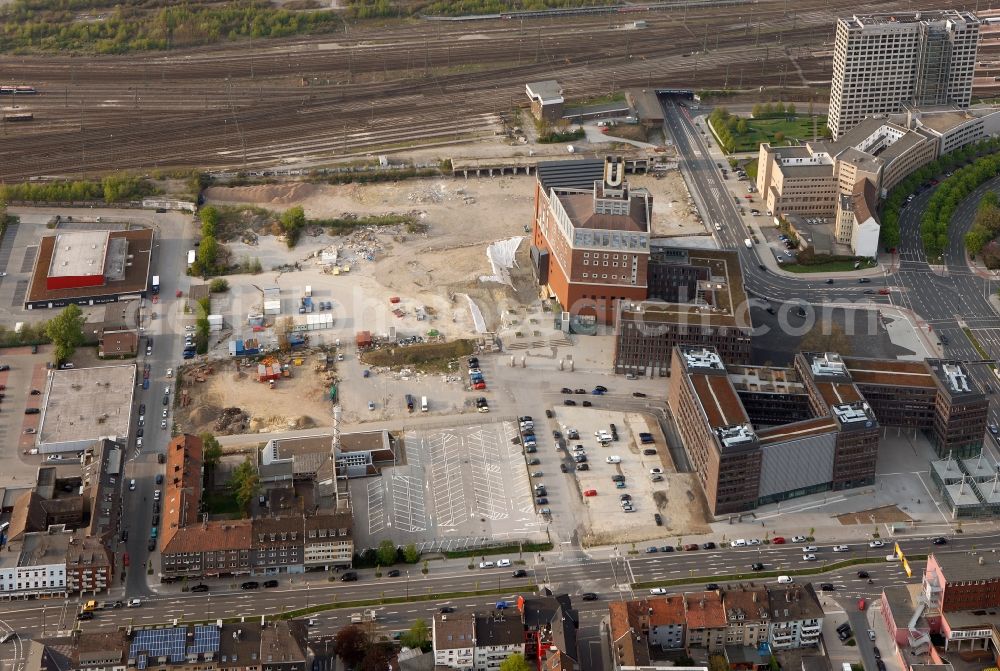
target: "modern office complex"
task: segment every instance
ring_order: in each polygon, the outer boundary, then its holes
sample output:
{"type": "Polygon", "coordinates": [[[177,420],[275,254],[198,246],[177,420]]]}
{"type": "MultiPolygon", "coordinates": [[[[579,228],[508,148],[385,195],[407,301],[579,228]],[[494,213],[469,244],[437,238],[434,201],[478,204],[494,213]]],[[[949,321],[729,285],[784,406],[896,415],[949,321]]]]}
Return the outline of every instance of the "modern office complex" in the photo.
{"type": "Polygon", "coordinates": [[[737,513],[769,503],[828,490],[840,490],[871,484],[874,480],[881,424],[924,431],[940,454],[970,455],[980,451],[986,423],[987,398],[967,376],[960,362],[933,360],[915,362],[841,357],[833,353],[799,353],[791,369],[744,366],[726,366],[716,350],[685,345],[674,347],[668,403],[690,461],[702,484],[713,515],[737,513]]]}
{"type": "Polygon", "coordinates": [[[951,107],[931,110],[908,109],[903,113],[860,120],[836,140],[809,142],[799,146],[777,147],[762,142],[759,150],[757,186],[767,210],[778,216],[816,217],[835,222],[830,235],[840,244],[849,247],[855,256],[876,256],[880,229],[878,207],[881,196],[914,171],[943,155],[984,138],[997,129],[997,114],[992,110],[965,111],[951,107]]]}
{"type": "Polygon", "coordinates": [[[835,41],[828,126],[836,138],[866,118],[900,111],[903,105],[930,106],[951,104],[961,107],[969,107],[979,36],[980,22],[972,12],[950,10],[858,15],[838,20],[835,41]]]}

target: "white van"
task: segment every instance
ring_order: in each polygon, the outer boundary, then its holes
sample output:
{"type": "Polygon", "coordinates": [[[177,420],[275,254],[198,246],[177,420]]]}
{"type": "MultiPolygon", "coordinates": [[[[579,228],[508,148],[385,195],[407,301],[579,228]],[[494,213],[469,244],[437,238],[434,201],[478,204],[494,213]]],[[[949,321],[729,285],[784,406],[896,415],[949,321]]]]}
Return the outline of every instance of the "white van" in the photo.
{"type": "Polygon", "coordinates": [[[426,396],[422,396],[421,401],[421,411],[424,412],[428,412],[428,400],[426,396]]]}
{"type": "Polygon", "coordinates": [[[790,584],[794,581],[793,580],[790,576],[778,576],[777,581],[780,584],[790,584]]]}

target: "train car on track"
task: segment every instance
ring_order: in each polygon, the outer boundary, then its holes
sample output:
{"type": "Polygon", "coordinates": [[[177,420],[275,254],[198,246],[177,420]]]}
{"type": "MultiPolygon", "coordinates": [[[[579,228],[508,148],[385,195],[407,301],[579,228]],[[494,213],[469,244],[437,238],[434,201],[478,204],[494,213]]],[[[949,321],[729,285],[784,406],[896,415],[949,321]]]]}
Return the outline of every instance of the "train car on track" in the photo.
{"type": "Polygon", "coordinates": [[[33,113],[15,113],[13,114],[4,114],[4,122],[28,122],[33,121],[33,113]]]}
{"type": "Polygon", "coordinates": [[[27,94],[30,95],[37,94],[37,90],[32,86],[9,86],[5,85],[0,87],[0,95],[23,95],[27,94]]]}

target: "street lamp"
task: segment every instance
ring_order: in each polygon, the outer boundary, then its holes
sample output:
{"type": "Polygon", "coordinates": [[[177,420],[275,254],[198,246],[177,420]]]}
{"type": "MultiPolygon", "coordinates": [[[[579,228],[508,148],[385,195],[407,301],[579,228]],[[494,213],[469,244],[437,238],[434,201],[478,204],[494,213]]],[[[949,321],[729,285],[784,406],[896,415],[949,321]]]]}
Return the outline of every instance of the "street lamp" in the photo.
{"type": "Polygon", "coordinates": [[[406,599],[408,602],[409,594],[409,572],[407,569],[406,574],[406,599]]]}

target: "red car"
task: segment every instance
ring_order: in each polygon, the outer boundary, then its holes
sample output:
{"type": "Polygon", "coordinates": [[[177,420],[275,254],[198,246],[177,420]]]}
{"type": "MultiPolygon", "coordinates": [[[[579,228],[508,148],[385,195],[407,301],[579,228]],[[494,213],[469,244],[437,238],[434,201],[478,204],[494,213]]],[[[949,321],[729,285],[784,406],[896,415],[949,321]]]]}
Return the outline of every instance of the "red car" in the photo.
{"type": "Polygon", "coordinates": [[[592,497],[597,495],[597,491],[594,489],[584,490],[583,495],[586,497],[592,497]]]}
{"type": "Polygon", "coordinates": [[[771,542],[774,544],[778,545],[785,544],[785,538],[783,537],[777,536],[779,537],[774,537],[771,542]]]}
{"type": "Polygon", "coordinates": [[[887,289],[881,289],[878,291],[879,295],[889,295],[890,293],[891,292],[887,289]]]}
{"type": "Polygon", "coordinates": [[[128,552],[126,551],[123,555],[123,565],[127,568],[130,564],[130,558],[128,552]]]}
{"type": "Polygon", "coordinates": [[[476,390],[484,390],[486,389],[486,385],[484,382],[480,382],[473,385],[473,389],[476,390]]]}
{"type": "Polygon", "coordinates": [[[683,547],[687,551],[697,551],[699,548],[698,544],[692,543],[693,544],[688,544],[683,547]]]}
{"type": "Polygon", "coordinates": [[[866,606],[866,602],[864,598],[862,598],[858,600],[858,607],[859,611],[865,611],[866,606]]]}

